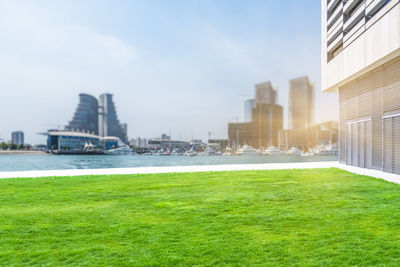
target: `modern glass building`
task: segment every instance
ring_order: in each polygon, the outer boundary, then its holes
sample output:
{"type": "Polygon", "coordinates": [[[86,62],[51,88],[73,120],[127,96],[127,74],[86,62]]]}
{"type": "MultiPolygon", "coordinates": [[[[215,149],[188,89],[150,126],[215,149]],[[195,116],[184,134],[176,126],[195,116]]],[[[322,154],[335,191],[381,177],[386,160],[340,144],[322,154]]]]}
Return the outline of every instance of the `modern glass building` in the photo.
{"type": "Polygon", "coordinates": [[[255,101],[256,103],[269,104],[275,104],[277,96],[277,92],[275,88],[272,85],[270,81],[266,81],[268,82],[263,82],[255,85],[255,101]]]}
{"type": "Polygon", "coordinates": [[[326,92],[338,92],[340,105],[339,122],[339,145],[340,163],[366,168],[370,168],[400,174],[400,0],[322,0],[322,90],[326,92]]]}
{"type": "Polygon", "coordinates": [[[98,123],[99,135],[103,137],[108,136],[113,136],[118,137],[125,143],[127,143],[127,124],[120,124],[118,119],[116,110],[115,105],[112,98],[112,94],[104,94],[100,95],[99,99],[98,118],[98,123]]]}
{"type": "Polygon", "coordinates": [[[86,94],[79,94],[79,103],[72,120],[69,122],[68,126],[65,127],[66,131],[70,131],[85,132],[97,135],[99,133],[98,128],[98,102],[96,98],[90,95],[86,94]]]}
{"type": "Polygon", "coordinates": [[[48,137],[47,142],[47,149],[52,152],[58,154],[86,154],[90,153],[95,154],[103,154],[105,148],[104,146],[104,142],[100,136],[95,135],[87,133],[76,132],[62,131],[49,131],[47,134],[48,137]]]}
{"type": "Polygon", "coordinates": [[[276,104],[277,93],[276,89],[272,86],[271,82],[267,81],[255,85],[255,98],[245,101],[245,122],[233,123],[228,123],[228,136],[230,145],[236,149],[244,145],[249,145],[256,148],[274,146],[278,146],[278,132],[283,128],[283,110],[282,106],[276,104]]]}
{"type": "Polygon", "coordinates": [[[251,122],[252,120],[252,116],[253,108],[255,108],[255,100],[253,99],[249,99],[247,100],[246,100],[244,105],[245,110],[244,119],[245,122],[251,122]]]}
{"type": "Polygon", "coordinates": [[[14,131],[16,132],[12,132],[11,137],[12,143],[18,145],[24,145],[24,133],[21,131],[14,131]]]}
{"type": "Polygon", "coordinates": [[[314,86],[310,82],[308,76],[297,78],[289,81],[290,85],[289,94],[289,129],[302,129],[310,127],[313,123],[314,117],[314,86]]]}

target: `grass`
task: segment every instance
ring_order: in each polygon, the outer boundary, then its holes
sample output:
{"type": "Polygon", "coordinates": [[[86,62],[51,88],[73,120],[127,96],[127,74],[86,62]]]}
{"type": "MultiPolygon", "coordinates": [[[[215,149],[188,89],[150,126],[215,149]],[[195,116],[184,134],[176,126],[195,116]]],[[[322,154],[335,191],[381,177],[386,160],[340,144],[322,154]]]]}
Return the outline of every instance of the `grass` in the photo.
{"type": "Polygon", "coordinates": [[[337,169],[316,170],[251,171],[237,172],[105,176],[91,177],[18,179],[0,180],[0,266],[40,264],[56,266],[69,265],[169,266],[184,265],[322,265],[326,266],[371,265],[400,266],[400,186],[368,177],[356,175],[337,169]]]}

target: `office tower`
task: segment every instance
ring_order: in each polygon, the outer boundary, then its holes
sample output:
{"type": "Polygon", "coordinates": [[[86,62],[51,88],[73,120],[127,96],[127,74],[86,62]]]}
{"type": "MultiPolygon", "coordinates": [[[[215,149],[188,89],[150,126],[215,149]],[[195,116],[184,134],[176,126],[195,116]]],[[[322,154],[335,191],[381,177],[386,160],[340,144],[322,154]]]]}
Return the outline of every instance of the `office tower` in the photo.
{"type": "Polygon", "coordinates": [[[277,94],[276,89],[272,86],[271,82],[265,82],[255,85],[255,98],[246,101],[245,106],[246,122],[238,123],[229,123],[228,128],[228,135],[230,144],[235,148],[245,145],[249,145],[256,148],[274,146],[278,146],[278,132],[283,128],[283,110],[282,106],[275,104],[277,94]],[[251,119],[247,117],[250,111],[246,109],[251,107],[251,119]]]}
{"type": "Polygon", "coordinates": [[[339,161],[345,164],[400,174],[400,0],[341,1],[335,0],[322,0],[322,90],[326,92],[338,92],[340,105],[339,120],[339,161]]]}
{"type": "Polygon", "coordinates": [[[310,82],[307,76],[297,78],[290,81],[289,102],[289,129],[301,129],[310,127],[313,122],[314,114],[314,86],[310,82]]]}
{"type": "Polygon", "coordinates": [[[124,138],[120,140],[123,140],[125,142],[129,141],[128,140],[127,131],[128,133],[128,127],[127,123],[123,123],[121,124],[120,124],[122,132],[122,133],[124,137],[124,138]]]}
{"type": "Polygon", "coordinates": [[[245,101],[245,117],[244,121],[247,122],[251,122],[252,120],[252,113],[253,109],[255,106],[255,100],[253,99],[249,99],[245,101]]]}
{"type": "Polygon", "coordinates": [[[245,145],[249,145],[255,148],[259,148],[273,146],[278,146],[278,133],[283,127],[283,110],[282,106],[274,104],[266,104],[258,103],[253,110],[253,118],[251,122],[233,123],[229,123],[228,128],[228,135],[230,144],[235,148],[245,145]]]}
{"type": "Polygon", "coordinates": [[[274,89],[270,81],[266,82],[260,83],[255,85],[255,102],[259,103],[268,104],[275,104],[276,102],[277,93],[275,87],[274,89]]]}
{"type": "Polygon", "coordinates": [[[12,132],[11,137],[12,143],[18,145],[24,145],[24,133],[21,131],[14,131],[16,132],[12,132]]]}
{"type": "Polygon", "coordinates": [[[104,137],[105,136],[112,136],[119,137],[123,142],[127,143],[127,126],[121,125],[118,119],[115,106],[112,98],[112,94],[104,94],[100,95],[99,100],[98,117],[98,121],[99,135],[104,137]]]}
{"type": "Polygon", "coordinates": [[[98,134],[98,102],[96,98],[90,95],[86,94],[79,94],[79,103],[72,120],[69,123],[65,128],[68,131],[73,131],[86,132],[96,134],[98,134]]]}

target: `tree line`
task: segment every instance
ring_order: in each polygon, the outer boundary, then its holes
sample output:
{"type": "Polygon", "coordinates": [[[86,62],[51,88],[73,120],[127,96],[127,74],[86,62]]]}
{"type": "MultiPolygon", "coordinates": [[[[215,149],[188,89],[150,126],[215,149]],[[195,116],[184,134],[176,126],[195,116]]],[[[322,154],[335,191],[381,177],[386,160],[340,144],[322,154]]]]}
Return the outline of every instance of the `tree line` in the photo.
{"type": "Polygon", "coordinates": [[[10,143],[2,142],[0,144],[0,150],[29,150],[33,147],[30,145],[21,145],[23,144],[18,145],[11,142],[10,143]]]}

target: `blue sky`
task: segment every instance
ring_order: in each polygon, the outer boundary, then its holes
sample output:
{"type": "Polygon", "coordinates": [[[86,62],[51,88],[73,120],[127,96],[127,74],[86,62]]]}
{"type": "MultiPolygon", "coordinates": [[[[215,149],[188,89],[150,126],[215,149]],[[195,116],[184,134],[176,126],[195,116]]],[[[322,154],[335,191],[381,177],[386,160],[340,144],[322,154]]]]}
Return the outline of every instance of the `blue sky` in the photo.
{"type": "Polygon", "coordinates": [[[279,103],[287,108],[288,79],[308,74],[316,86],[316,122],[337,118],[337,95],[320,94],[320,1],[311,0],[295,1],[238,1],[234,0],[160,1],[110,1],[99,0],[93,1],[38,1],[0,0],[0,92],[3,100],[0,106],[1,121],[0,136],[9,140],[12,129],[26,131],[28,142],[40,142],[35,134],[48,128],[61,127],[71,119],[78,101],[78,93],[83,92],[97,96],[104,92],[113,93],[120,121],[128,123],[129,137],[154,137],[169,131],[174,138],[188,139],[192,137],[205,139],[211,130],[213,137],[227,138],[227,122],[243,118],[243,102],[254,95],[254,84],[269,80],[279,88],[279,103]]]}

